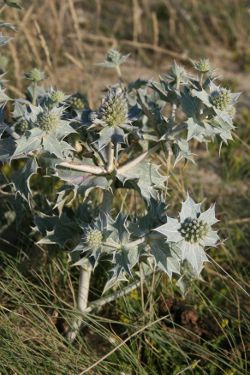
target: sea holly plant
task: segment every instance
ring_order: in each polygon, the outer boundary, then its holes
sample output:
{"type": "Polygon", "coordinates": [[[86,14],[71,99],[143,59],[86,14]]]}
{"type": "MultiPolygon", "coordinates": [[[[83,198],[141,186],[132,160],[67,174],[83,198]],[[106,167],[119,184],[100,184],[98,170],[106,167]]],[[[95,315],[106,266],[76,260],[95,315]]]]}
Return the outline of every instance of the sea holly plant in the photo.
{"type": "MultiPolygon", "coordinates": [[[[29,84],[25,98],[11,99],[6,95],[4,85],[1,83],[1,127],[0,154],[2,163],[16,163],[19,167],[13,173],[10,185],[26,202],[34,217],[33,232],[40,233],[40,246],[56,245],[69,253],[72,264],[80,269],[78,300],[78,310],[84,314],[127,293],[138,286],[138,275],[143,275],[144,280],[157,270],[166,273],[170,280],[174,277],[183,292],[186,278],[199,278],[208,258],[206,254],[208,248],[217,245],[219,238],[214,226],[217,222],[214,205],[205,210],[187,194],[182,203],[180,214],[173,217],[166,214],[170,210],[171,198],[165,199],[172,157],[174,166],[181,160],[193,160],[193,154],[190,148],[192,138],[199,142],[207,143],[217,139],[224,143],[231,139],[234,126],[235,107],[239,94],[220,86],[208,60],[204,59],[193,62],[194,73],[187,72],[185,68],[174,62],[170,70],[156,81],[148,80],[139,80],[125,84],[121,77],[120,64],[125,63],[129,55],[123,56],[116,50],[110,50],[102,66],[116,69],[120,82],[107,88],[97,109],[90,108],[87,98],[81,92],[69,96],[57,88],[43,87],[44,73],[35,68],[25,75],[29,84]],[[104,296],[89,305],[88,298],[92,272],[103,261],[110,265],[107,269],[107,280],[103,290],[104,296]],[[118,192],[135,191],[144,209],[137,212],[135,207],[128,212],[113,203],[118,192]],[[56,193],[43,192],[38,204],[37,195],[41,179],[51,182],[56,193]],[[11,116],[5,117],[6,107],[11,108],[11,116]],[[167,168],[161,168],[160,160],[166,160],[167,168]],[[117,289],[117,285],[123,285],[122,289],[117,289]],[[132,284],[124,284],[132,280],[132,284]]],[[[73,341],[83,321],[80,316],[69,329],[68,338],[73,341]]]]}

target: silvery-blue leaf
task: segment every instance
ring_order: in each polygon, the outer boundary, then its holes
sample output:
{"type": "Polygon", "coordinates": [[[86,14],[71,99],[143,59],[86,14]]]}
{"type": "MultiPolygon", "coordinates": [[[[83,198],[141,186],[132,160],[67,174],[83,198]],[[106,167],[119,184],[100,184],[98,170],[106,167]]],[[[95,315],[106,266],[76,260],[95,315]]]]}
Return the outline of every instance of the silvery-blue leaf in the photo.
{"type": "Polygon", "coordinates": [[[174,143],[172,147],[174,154],[176,158],[174,165],[174,166],[180,161],[183,159],[189,160],[190,161],[194,163],[194,160],[193,155],[190,150],[189,148],[189,144],[186,140],[181,138],[182,139],[177,140],[176,143],[174,143]]]}
{"type": "Polygon", "coordinates": [[[155,259],[156,264],[160,270],[161,269],[164,272],[168,274],[169,278],[172,278],[172,273],[176,273],[179,274],[180,272],[180,265],[179,261],[176,257],[172,256],[175,255],[172,253],[168,244],[162,240],[153,240],[150,242],[151,252],[152,254],[155,259]]]}
{"type": "Polygon", "coordinates": [[[202,125],[202,123],[200,123],[196,120],[195,122],[194,119],[195,118],[189,117],[186,122],[188,127],[188,130],[187,141],[191,140],[193,138],[198,139],[196,140],[202,141],[203,139],[204,132],[204,128],[202,125]]]}
{"type": "Polygon", "coordinates": [[[47,235],[37,243],[44,244],[57,244],[62,248],[66,246],[67,245],[73,246],[78,242],[80,238],[81,232],[78,225],[70,218],[66,215],[64,214],[56,221],[55,225],[51,231],[47,231],[47,235]]]}
{"type": "Polygon", "coordinates": [[[118,277],[116,274],[112,274],[111,272],[110,277],[105,285],[102,295],[112,288],[117,286],[118,285],[122,282],[128,281],[124,273],[121,273],[118,277]]]}
{"type": "Polygon", "coordinates": [[[115,242],[119,242],[122,244],[126,244],[129,240],[129,234],[127,226],[127,216],[121,212],[119,212],[115,219],[108,222],[108,228],[112,233],[111,237],[115,242]]]}
{"type": "Polygon", "coordinates": [[[168,101],[169,94],[167,90],[166,92],[165,90],[161,83],[156,82],[152,82],[151,85],[154,90],[157,91],[157,92],[162,100],[168,101]]]}
{"type": "Polygon", "coordinates": [[[152,229],[158,225],[158,224],[166,221],[166,214],[165,216],[166,205],[163,199],[158,201],[152,198],[151,197],[149,205],[149,208],[145,216],[139,216],[135,222],[130,223],[129,228],[130,231],[136,236],[140,237],[144,236],[149,233],[152,229]]]}
{"type": "Polygon", "coordinates": [[[163,189],[165,186],[164,182],[166,181],[167,177],[163,176],[159,173],[159,166],[153,164],[146,161],[142,161],[141,163],[136,165],[132,170],[129,170],[117,175],[118,178],[124,183],[131,180],[132,184],[138,187],[142,195],[146,200],[150,200],[151,197],[157,199],[157,189],[163,189]]]}
{"type": "Polygon", "coordinates": [[[180,100],[183,111],[187,114],[188,117],[191,117],[196,116],[199,112],[199,104],[198,100],[190,95],[189,91],[185,90],[181,93],[181,98],[180,100]]]}
{"type": "Polygon", "coordinates": [[[202,91],[192,90],[192,95],[202,101],[202,103],[206,105],[207,107],[211,108],[212,106],[212,105],[209,98],[209,94],[203,89],[202,91]]]}
{"type": "Polygon", "coordinates": [[[40,150],[41,148],[41,137],[29,137],[23,136],[15,142],[17,146],[13,155],[13,159],[17,156],[23,155],[27,155],[28,153],[33,151],[40,150]]]}
{"type": "Polygon", "coordinates": [[[14,181],[15,188],[25,200],[29,201],[30,195],[32,194],[30,186],[30,180],[33,175],[37,173],[38,164],[35,158],[29,158],[31,159],[27,159],[27,160],[24,167],[21,171],[16,172],[13,178],[13,183],[14,181]]]}
{"type": "Polygon", "coordinates": [[[40,232],[43,236],[46,236],[46,233],[52,231],[55,226],[58,222],[59,219],[58,216],[49,216],[44,214],[40,214],[40,216],[35,216],[34,218],[35,226],[33,229],[40,232]]]}
{"type": "Polygon", "coordinates": [[[66,121],[62,121],[60,125],[56,130],[56,136],[59,140],[64,139],[67,135],[75,133],[77,134],[77,133],[66,121]]]}

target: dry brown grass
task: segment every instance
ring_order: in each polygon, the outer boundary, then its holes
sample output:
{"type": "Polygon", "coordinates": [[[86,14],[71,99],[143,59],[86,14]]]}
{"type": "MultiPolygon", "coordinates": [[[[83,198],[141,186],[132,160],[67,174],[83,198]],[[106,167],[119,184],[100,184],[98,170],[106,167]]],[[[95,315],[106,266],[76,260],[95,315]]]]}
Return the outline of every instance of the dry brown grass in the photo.
{"type": "Polygon", "coordinates": [[[205,55],[220,61],[223,67],[223,60],[232,58],[232,53],[228,54],[229,49],[239,54],[247,43],[250,27],[245,20],[248,12],[247,5],[235,0],[213,0],[204,3],[197,0],[156,0],[97,0],[93,1],[81,0],[46,0],[42,2],[38,0],[23,1],[24,9],[21,11],[5,8],[2,13],[4,19],[17,25],[18,30],[12,43],[7,47],[10,60],[8,80],[9,78],[12,90],[16,94],[23,89],[22,74],[34,65],[46,71],[48,83],[58,86],[68,91],[84,90],[88,95],[91,102],[96,100],[97,95],[104,86],[114,79],[112,73],[96,68],[94,64],[101,61],[106,50],[111,47],[117,47],[126,52],[133,52],[132,58],[126,70],[127,79],[133,79],[144,76],[150,77],[154,70],[157,74],[165,69],[173,59],[187,63],[191,57],[205,55]],[[91,79],[94,75],[95,81],[93,85],[91,79]]]}

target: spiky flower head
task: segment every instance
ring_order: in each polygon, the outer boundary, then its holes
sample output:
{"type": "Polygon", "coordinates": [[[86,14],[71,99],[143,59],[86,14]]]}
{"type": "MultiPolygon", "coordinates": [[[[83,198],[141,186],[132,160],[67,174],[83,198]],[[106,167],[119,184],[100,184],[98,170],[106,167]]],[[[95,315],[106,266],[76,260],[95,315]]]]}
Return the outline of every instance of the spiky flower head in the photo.
{"type": "Polygon", "coordinates": [[[52,103],[62,103],[64,101],[66,97],[64,93],[60,90],[53,90],[50,95],[50,99],[54,102],[52,103]]]}
{"type": "Polygon", "coordinates": [[[37,120],[39,126],[44,132],[49,133],[52,131],[56,130],[56,129],[60,123],[60,115],[56,112],[46,110],[38,114],[37,120]]]}
{"type": "Polygon", "coordinates": [[[31,71],[25,74],[25,78],[33,82],[39,82],[43,80],[44,80],[45,76],[44,72],[43,72],[40,70],[36,68],[33,68],[31,71]]]}
{"type": "Polygon", "coordinates": [[[157,231],[164,235],[170,243],[174,243],[176,247],[180,250],[181,254],[180,256],[183,261],[187,260],[191,265],[197,274],[199,274],[203,268],[203,264],[207,259],[204,247],[209,246],[215,246],[219,238],[216,231],[211,230],[211,226],[218,221],[215,217],[215,210],[213,205],[206,212],[201,212],[201,204],[196,204],[188,195],[186,200],[182,204],[182,208],[179,217],[179,219],[167,218],[167,223],[155,229],[157,231]]]}
{"type": "Polygon", "coordinates": [[[69,106],[74,110],[82,110],[88,107],[88,103],[87,98],[82,94],[78,93],[71,96],[70,97],[67,102],[68,102],[69,106]]]}
{"type": "Polygon", "coordinates": [[[196,61],[193,61],[193,65],[195,70],[199,71],[201,73],[206,73],[210,71],[211,69],[211,67],[209,59],[202,58],[196,61]]]}
{"type": "Polygon", "coordinates": [[[211,93],[211,101],[214,107],[219,110],[224,111],[230,106],[232,100],[231,95],[231,91],[224,88],[222,88],[211,93]]]}
{"type": "Polygon", "coordinates": [[[117,86],[113,86],[103,100],[101,107],[100,106],[98,117],[105,126],[112,127],[118,127],[123,125],[128,122],[128,105],[125,92],[122,88],[117,86]]]}

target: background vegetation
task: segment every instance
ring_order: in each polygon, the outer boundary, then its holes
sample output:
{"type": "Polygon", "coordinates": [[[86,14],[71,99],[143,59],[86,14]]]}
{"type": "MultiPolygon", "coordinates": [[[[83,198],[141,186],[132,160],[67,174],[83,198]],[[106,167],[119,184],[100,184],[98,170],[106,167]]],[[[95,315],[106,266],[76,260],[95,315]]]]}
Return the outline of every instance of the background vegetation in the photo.
{"type": "MultiPolygon", "coordinates": [[[[172,198],[171,207],[176,207],[187,189],[198,201],[206,197],[209,202],[217,201],[218,227],[224,242],[210,253],[215,261],[210,263],[203,274],[204,280],[193,284],[184,299],[177,288],[169,283],[165,276],[155,275],[145,286],[131,293],[128,298],[122,298],[87,317],[82,334],[74,345],[69,345],[64,338],[68,323],[76,312],[73,308],[77,286],[77,270],[70,269],[67,254],[52,248],[41,248],[34,243],[38,238],[30,234],[30,227],[34,225],[26,214],[25,204],[4,190],[0,192],[0,374],[7,374],[138,374],[228,374],[248,374],[249,368],[250,307],[248,290],[249,274],[250,217],[249,213],[250,193],[250,109],[249,105],[250,61],[249,39],[250,31],[250,9],[248,1],[226,0],[199,1],[195,0],[98,0],[92,1],[76,0],[23,1],[24,8],[20,11],[2,7],[1,12],[2,19],[16,24],[18,31],[9,45],[1,49],[0,68],[6,75],[9,96],[20,96],[25,89],[24,73],[35,65],[46,72],[46,85],[53,85],[70,93],[79,91],[86,94],[91,105],[98,103],[105,85],[115,83],[116,77],[111,71],[95,66],[103,57],[108,48],[117,46],[123,53],[132,52],[129,62],[123,69],[124,80],[156,77],[167,69],[174,59],[190,68],[190,58],[209,57],[212,63],[225,78],[225,83],[235,91],[243,91],[238,110],[234,140],[218,154],[219,144],[203,148],[193,143],[197,165],[180,165],[173,170],[169,190],[172,198]],[[19,215],[11,214],[13,206],[18,207],[19,215]]],[[[91,299],[96,298],[106,270],[98,267],[92,282],[91,299]]],[[[136,197],[129,195],[124,202],[124,210],[130,211],[136,203],[136,197]]],[[[1,183],[8,181],[9,166],[2,168],[1,183]]],[[[117,207],[122,203],[117,195],[117,207]]],[[[164,170],[165,160],[160,160],[164,170]]]]}

